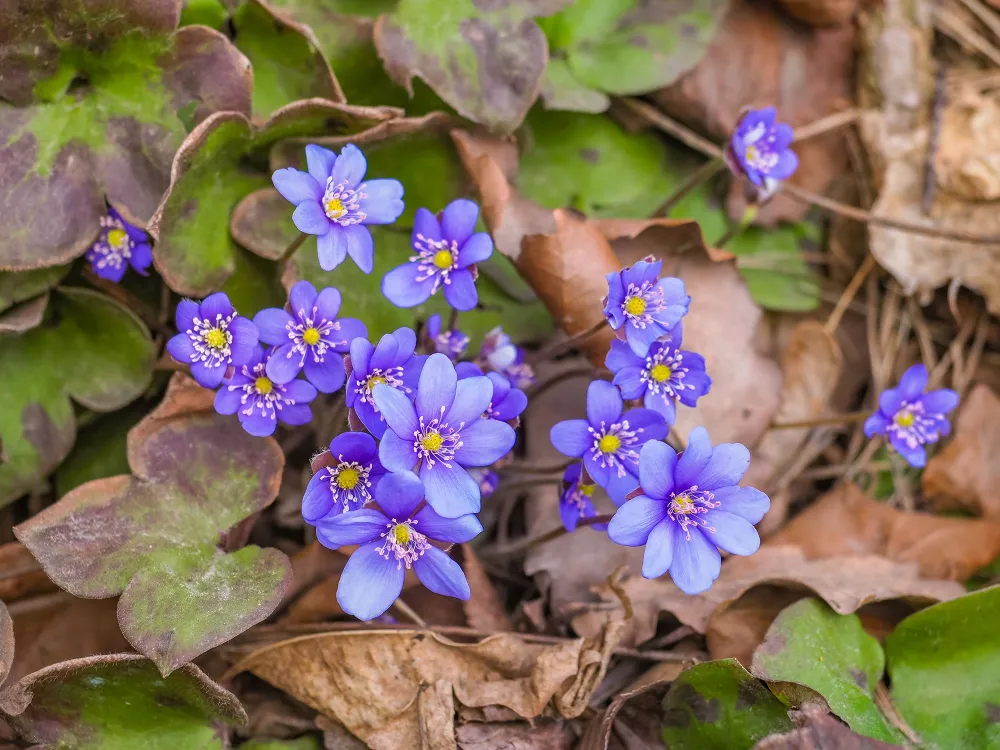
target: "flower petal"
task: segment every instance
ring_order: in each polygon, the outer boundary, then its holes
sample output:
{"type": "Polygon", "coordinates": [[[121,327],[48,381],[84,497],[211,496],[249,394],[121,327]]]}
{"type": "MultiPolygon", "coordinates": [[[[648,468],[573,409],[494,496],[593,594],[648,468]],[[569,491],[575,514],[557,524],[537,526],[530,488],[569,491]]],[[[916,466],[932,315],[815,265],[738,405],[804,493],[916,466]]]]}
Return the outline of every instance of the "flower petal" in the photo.
{"type": "Polygon", "coordinates": [[[399,342],[395,334],[386,334],[381,337],[369,362],[369,370],[372,371],[376,369],[384,370],[394,365],[396,360],[399,347],[399,342]]]}
{"type": "Polygon", "coordinates": [[[619,476],[616,472],[612,472],[605,488],[610,499],[614,502],[616,506],[622,506],[626,501],[625,499],[628,494],[639,488],[639,480],[637,476],[630,472],[626,471],[623,475],[619,476]]]}
{"type": "Polygon", "coordinates": [[[292,318],[285,310],[278,308],[267,308],[260,311],[254,316],[253,321],[258,330],[260,341],[270,345],[279,346],[289,341],[289,332],[286,326],[294,322],[292,318]]]}
{"type": "Polygon", "coordinates": [[[699,489],[708,490],[714,490],[718,488],[737,485],[749,466],[751,458],[750,451],[740,443],[725,443],[714,446],[710,459],[704,470],[700,473],[699,489]]]}
{"type": "Polygon", "coordinates": [[[334,506],[334,501],[331,484],[328,478],[328,472],[322,470],[313,475],[308,484],[303,497],[301,510],[303,518],[307,523],[314,524],[332,511],[334,506]]]}
{"type": "Polygon", "coordinates": [[[404,569],[394,560],[388,560],[381,556],[378,550],[380,546],[380,542],[372,542],[363,546],[353,553],[345,566],[340,579],[337,592],[337,600],[343,610],[361,620],[366,621],[384,614],[401,593],[405,575],[404,569]]]}
{"type": "Polygon", "coordinates": [[[346,236],[339,225],[331,225],[327,233],[318,238],[318,257],[321,268],[325,271],[332,271],[346,259],[348,249],[346,236]]]}
{"type": "Polygon", "coordinates": [[[232,340],[230,346],[230,360],[233,365],[240,366],[250,362],[255,350],[258,346],[259,334],[257,327],[249,319],[242,317],[237,317],[230,322],[228,330],[232,335],[232,340]]]}
{"type": "Polygon", "coordinates": [[[199,307],[200,317],[212,322],[219,318],[226,318],[233,314],[234,309],[227,295],[222,292],[217,292],[210,295],[203,300],[199,307]]]}
{"type": "Polygon", "coordinates": [[[493,409],[498,420],[505,421],[515,419],[525,411],[528,405],[528,398],[524,391],[517,389],[511,389],[503,400],[498,404],[494,404],[493,409]]]}
{"type": "Polygon", "coordinates": [[[202,387],[210,389],[215,389],[219,387],[225,375],[226,367],[222,366],[211,367],[200,361],[190,363],[190,372],[192,376],[202,387]]]}
{"type": "Polygon", "coordinates": [[[344,234],[347,240],[347,252],[362,272],[369,275],[373,269],[374,255],[374,245],[371,231],[363,225],[351,225],[343,228],[344,234]]]}
{"type": "Polygon", "coordinates": [[[879,411],[874,413],[865,420],[864,427],[864,432],[867,438],[871,438],[877,435],[885,434],[890,424],[890,420],[879,411]]]}
{"type": "Polygon", "coordinates": [[[233,415],[240,409],[243,392],[241,388],[232,388],[228,385],[222,385],[217,392],[214,401],[214,407],[217,413],[224,415],[233,415]]]}
{"type": "Polygon", "coordinates": [[[626,321],[624,328],[627,343],[635,355],[642,358],[646,357],[652,344],[659,338],[666,334],[666,328],[660,325],[655,322],[647,324],[645,328],[639,328],[626,321]]]}
{"type": "Polygon", "coordinates": [[[419,477],[410,470],[384,474],[375,489],[375,497],[386,516],[401,521],[410,518],[416,508],[424,498],[424,487],[419,477]]]}
{"type": "Polygon", "coordinates": [[[334,393],[342,387],[345,381],[346,375],[342,356],[335,352],[327,352],[323,361],[317,362],[311,355],[307,355],[304,368],[306,378],[322,393],[334,393]]]}
{"type": "Polygon", "coordinates": [[[774,167],[769,171],[769,177],[776,180],[785,180],[791,177],[795,172],[799,165],[799,160],[796,153],[792,150],[786,149],[780,153],[778,160],[774,167]]]}
{"type": "Polygon", "coordinates": [[[412,470],[417,460],[417,455],[414,450],[412,441],[401,438],[390,430],[385,429],[379,445],[379,459],[382,465],[390,472],[399,472],[412,470]]]}
{"type": "Polygon", "coordinates": [[[649,534],[644,551],[642,569],[642,576],[648,579],[654,579],[666,574],[673,561],[673,551],[675,536],[674,528],[676,524],[668,518],[657,524],[649,534]]]}
{"type": "Polygon", "coordinates": [[[709,589],[719,574],[721,567],[721,557],[718,550],[697,528],[691,529],[689,541],[679,526],[674,526],[674,558],[670,570],[671,579],[685,593],[691,595],[701,593],[709,589]]]}
{"type": "Polygon", "coordinates": [[[900,380],[898,387],[900,397],[907,402],[913,401],[923,392],[927,385],[928,381],[928,372],[926,367],[922,364],[917,364],[912,366],[905,371],[900,380]]]}
{"type": "Polygon", "coordinates": [[[291,167],[274,171],[272,178],[272,182],[274,186],[283,197],[291,203],[296,206],[304,201],[310,200],[319,202],[323,195],[323,186],[319,183],[309,174],[291,167]]]}
{"type": "Polygon", "coordinates": [[[182,332],[172,337],[167,344],[167,350],[171,357],[178,362],[186,365],[191,364],[193,357],[196,358],[196,351],[190,336],[186,333],[182,332]]]}
{"type": "Polygon", "coordinates": [[[602,424],[607,427],[618,421],[622,413],[623,404],[621,394],[613,384],[603,380],[595,380],[589,385],[587,395],[587,413],[589,424],[596,429],[602,424]]]}
{"type": "Polygon", "coordinates": [[[932,414],[945,414],[956,408],[959,402],[959,396],[955,391],[948,389],[940,389],[929,392],[920,399],[924,406],[926,412],[932,414]]]}
{"type": "Polygon", "coordinates": [[[404,393],[385,384],[377,384],[372,391],[372,396],[379,411],[391,429],[400,437],[408,437],[418,430],[417,415],[413,405],[404,393]]]}
{"type": "Polygon", "coordinates": [[[386,530],[389,520],[386,515],[378,510],[362,508],[357,510],[327,518],[317,523],[317,535],[323,545],[333,549],[347,545],[364,544],[378,539],[386,530]]]}
{"type": "Polygon", "coordinates": [[[436,462],[432,468],[425,462],[420,471],[420,477],[424,484],[426,500],[437,513],[446,518],[455,518],[471,513],[478,513],[481,508],[481,500],[479,484],[460,466],[454,463],[451,468],[447,468],[440,462],[436,462]]]}
{"type": "Polygon", "coordinates": [[[367,214],[363,224],[373,224],[382,225],[394,223],[404,211],[403,195],[404,191],[403,185],[396,179],[375,179],[365,182],[363,191],[367,197],[361,199],[360,204],[361,210],[367,214]]]}
{"type": "Polygon", "coordinates": [[[468,600],[471,594],[468,582],[460,565],[449,557],[445,552],[435,547],[430,547],[414,562],[413,568],[419,580],[431,591],[438,594],[468,600]]]}
{"type": "Polygon", "coordinates": [[[337,156],[333,151],[314,144],[310,144],[305,147],[307,166],[309,173],[320,186],[325,189],[328,178],[331,176],[337,156]]]}
{"type": "Polygon", "coordinates": [[[369,371],[369,363],[375,348],[371,343],[364,338],[359,338],[350,342],[350,354],[353,373],[362,373],[366,376],[369,371]]]}
{"type": "Polygon", "coordinates": [[[361,150],[352,144],[346,144],[336,158],[330,175],[334,184],[342,184],[351,189],[356,189],[363,179],[367,170],[367,162],[361,150]]]}
{"type": "Polygon", "coordinates": [[[465,543],[470,541],[483,531],[482,525],[475,514],[468,514],[454,518],[444,518],[434,511],[429,505],[425,505],[413,517],[417,522],[417,530],[432,539],[449,543],[465,543]]]}
{"type": "Polygon", "coordinates": [[[308,424],[312,419],[312,409],[307,403],[299,403],[292,405],[288,405],[278,412],[276,416],[282,423],[291,426],[298,426],[308,424]]]}
{"type": "Polygon", "coordinates": [[[575,457],[582,457],[593,444],[593,437],[590,432],[588,421],[580,419],[562,421],[552,427],[550,433],[550,441],[555,448],[566,456],[575,457]]]}
{"type": "Polygon", "coordinates": [[[335,334],[335,338],[340,339],[332,344],[335,351],[342,352],[348,351],[351,343],[356,339],[366,339],[367,335],[367,326],[361,321],[354,318],[339,318],[340,329],[335,334]]]}
{"type": "Polygon", "coordinates": [[[273,350],[267,362],[265,370],[267,375],[274,383],[281,384],[288,383],[296,378],[301,370],[301,356],[295,352],[293,344],[289,343],[273,350]]]}
{"type": "Polygon", "coordinates": [[[754,526],[741,516],[731,513],[716,509],[710,509],[702,516],[707,525],[700,530],[708,540],[720,548],[732,554],[743,555],[752,555],[760,547],[760,539],[754,526]]]}
{"type": "Polygon", "coordinates": [[[620,388],[622,397],[630,400],[637,399],[647,392],[647,384],[642,378],[643,368],[636,366],[628,366],[621,369],[616,373],[612,383],[620,388]]]}
{"type": "Polygon", "coordinates": [[[923,468],[926,463],[926,452],[924,447],[918,444],[911,446],[895,432],[890,433],[890,441],[892,445],[901,456],[912,466],[916,468],[923,468]]]}
{"type": "Polygon", "coordinates": [[[903,399],[899,389],[887,389],[880,394],[879,399],[879,407],[883,414],[890,418],[898,411],[902,404],[903,399]]]}
{"type": "Polygon", "coordinates": [[[641,370],[644,364],[644,360],[634,354],[629,347],[627,343],[618,339],[614,339],[611,344],[610,348],[605,360],[605,366],[611,371],[616,373],[627,367],[635,367],[641,370]]]}
{"type": "Polygon", "coordinates": [[[477,419],[471,424],[466,425],[461,431],[462,446],[455,452],[455,460],[462,466],[476,467],[489,466],[507,454],[513,447],[516,440],[516,433],[510,425],[493,419],[477,419]]]}
{"type": "MultiPolygon", "coordinates": [[[[339,290],[334,287],[326,287],[317,294],[314,297],[307,312],[309,317],[315,318],[317,325],[319,321],[332,321],[336,319],[342,304],[342,296],[339,290]]],[[[298,284],[298,282],[292,289],[293,294],[298,284]]],[[[290,294],[290,302],[292,297],[290,294]]]]}
{"type": "Polygon", "coordinates": [[[457,311],[468,311],[474,309],[478,303],[478,294],[472,272],[467,269],[459,268],[450,273],[449,283],[444,285],[444,296],[449,305],[457,311]]]}
{"type": "MultiPolygon", "coordinates": [[[[454,366],[445,354],[435,353],[428,358],[420,375],[415,403],[417,414],[426,420],[441,419],[452,406],[456,395],[457,376],[454,366]]],[[[386,418],[392,427],[393,422],[387,415],[386,418]]]]}
{"type": "Polygon", "coordinates": [[[597,485],[603,488],[607,488],[611,478],[612,471],[609,464],[602,464],[597,458],[595,452],[591,450],[586,452],[584,456],[584,464],[587,471],[590,476],[597,485]]]}
{"type": "Polygon", "coordinates": [[[640,452],[639,467],[640,483],[645,494],[654,499],[663,500],[667,499],[674,488],[674,473],[677,462],[677,454],[674,449],[665,443],[657,441],[651,441],[644,444],[640,452]]]}
{"type": "Polygon", "coordinates": [[[314,235],[324,235],[328,233],[332,224],[319,203],[311,200],[307,200],[299,204],[293,212],[292,217],[293,223],[301,232],[314,235]]]}
{"type": "Polygon", "coordinates": [[[478,233],[471,236],[461,247],[459,251],[457,260],[459,268],[465,268],[470,265],[484,261],[492,255],[493,249],[493,242],[490,236],[485,233],[478,233]]]}
{"type": "Polygon", "coordinates": [[[395,364],[402,364],[403,360],[409,359],[412,356],[416,346],[416,333],[410,328],[406,327],[402,327],[395,330],[392,335],[397,343],[397,353],[394,359],[395,364]]]}
{"type": "Polygon", "coordinates": [[[427,301],[431,296],[434,282],[433,278],[428,278],[418,281],[423,275],[419,268],[419,263],[411,262],[390,270],[383,278],[381,284],[382,294],[391,302],[398,307],[405,308],[413,307],[427,301]]]}
{"type": "Polygon", "coordinates": [[[680,491],[686,490],[696,484],[700,485],[701,473],[707,466],[712,456],[712,448],[708,434],[704,427],[698,426],[691,431],[686,449],[681,453],[674,474],[675,488],[680,491]]]}
{"type": "Polygon", "coordinates": [[[455,428],[462,423],[470,423],[480,418],[493,399],[494,387],[491,379],[484,376],[462,379],[457,382],[454,399],[451,407],[443,421],[455,428]]]}
{"type": "Polygon", "coordinates": [[[440,218],[443,237],[448,240],[456,242],[460,246],[472,236],[479,213],[479,207],[475,202],[465,199],[457,199],[449,204],[442,212],[440,218]]]}
{"type": "Polygon", "coordinates": [[[714,492],[715,502],[719,504],[720,510],[743,517],[752,524],[758,523],[770,508],[770,500],[766,494],[752,487],[736,487],[725,487],[714,492]]]}
{"type": "Polygon", "coordinates": [[[362,432],[346,432],[339,435],[332,440],[329,447],[329,453],[340,461],[355,461],[365,464],[377,460],[378,446],[372,436],[362,432]]]}
{"type": "Polygon", "coordinates": [[[664,392],[655,394],[651,391],[647,391],[643,398],[643,405],[648,409],[655,411],[663,417],[665,424],[669,426],[674,424],[676,420],[676,403],[664,392]]]}
{"type": "Polygon", "coordinates": [[[183,299],[178,304],[175,313],[175,320],[177,329],[182,332],[186,331],[194,327],[194,317],[200,317],[199,304],[189,299],[183,299]]]}
{"type": "Polygon", "coordinates": [[[433,213],[425,208],[421,207],[415,212],[414,224],[411,237],[411,243],[428,240],[436,242],[442,239],[441,227],[437,219],[433,213]]]}
{"type": "Polygon", "coordinates": [[[267,437],[273,434],[276,428],[277,421],[276,414],[269,412],[262,412],[257,409],[253,409],[252,413],[248,414],[241,410],[238,415],[240,423],[246,432],[256,437],[267,437]]]}
{"type": "Polygon", "coordinates": [[[662,414],[654,410],[643,408],[635,408],[625,413],[624,418],[629,424],[630,429],[635,432],[643,443],[649,440],[660,440],[666,437],[669,431],[664,418],[662,414]]]}
{"type": "Polygon", "coordinates": [[[653,499],[644,495],[640,495],[624,503],[616,512],[609,524],[608,535],[615,543],[626,546],[641,546],[645,544],[654,527],[666,518],[668,506],[665,502],[653,499]]]}

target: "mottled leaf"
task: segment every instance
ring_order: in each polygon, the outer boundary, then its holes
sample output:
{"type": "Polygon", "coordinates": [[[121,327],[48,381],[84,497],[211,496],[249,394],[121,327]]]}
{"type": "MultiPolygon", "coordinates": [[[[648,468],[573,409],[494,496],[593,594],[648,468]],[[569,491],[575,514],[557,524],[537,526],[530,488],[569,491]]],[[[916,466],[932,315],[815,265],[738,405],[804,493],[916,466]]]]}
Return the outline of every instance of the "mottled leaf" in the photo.
{"type": "Polygon", "coordinates": [[[58,284],[69,271],[69,266],[55,266],[20,273],[8,272],[0,272],[0,311],[5,310],[20,302],[25,301],[42,293],[58,284]]]}
{"type": "Polygon", "coordinates": [[[0,505],[4,505],[32,488],[67,456],[75,441],[75,422],[71,400],[96,411],[113,411],[134,400],[144,389],[150,380],[155,354],[148,330],[134,314],[106,296],[89,290],[65,288],[52,293],[50,321],[20,335],[0,335],[0,382],[4,383],[0,409],[0,435],[7,461],[0,464],[0,505]]]}
{"type": "Polygon", "coordinates": [[[178,373],[160,406],[128,433],[128,458],[133,474],[95,480],[81,486],[15,529],[16,535],[35,556],[53,581],[76,596],[104,598],[122,594],[117,608],[123,633],[136,649],[153,659],[164,674],[263,620],[278,605],[292,573],[287,558],[277,550],[248,546],[226,555],[221,548],[230,527],[272,503],[277,493],[284,460],[276,441],[249,436],[235,420],[215,414],[211,406],[213,395],[178,373]]]}
{"type": "Polygon", "coordinates": [[[46,293],[34,298],[18,304],[0,313],[0,334],[11,333],[22,333],[38,326],[41,322],[48,305],[49,295],[46,293]]]}
{"type": "Polygon", "coordinates": [[[109,414],[98,416],[96,420],[80,429],[75,446],[54,474],[56,496],[62,497],[75,488],[92,480],[129,473],[127,454],[127,434],[141,419],[149,408],[139,400],[125,408],[109,414]]]}
{"type": "Polygon", "coordinates": [[[699,664],[685,671],[674,681],[664,700],[664,718],[663,739],[670,750],[749,750],[760,739],[774,733],[790,731],[793,727],[785,707],[764,685],[751,675],[733,658],[699,664]]]}
{"type": "Polygon", "coordinates": [[[1000,747],[1000,635],[996,626],[1000,618],[1000,587],[994,586],[926,609],[904,619],[885,641],[887,664],[892,684],[892,700],[908,725],[918,733],[927,748],[975,750],[1000,747]]]}
{"type": "Polygon", "coordinates": [[[606,111],[610,105],[610,99],[607,95],[584,84],[575,78],[565,59],[551,59],[546,68],[541,90],[542,101],[547,109],[572,111],[588,113],[600,113],[606,111]]]}
{"type": "Polygon", "coordinates": [[[874,689],[881,679],[884,667],[884,655],[878,641],[864,631],[857,614],[841,615],[817,599],[802,599],[783,610],[770,626],[764,641],[755,652],[752,670],[754,675],[765,680],[799,683],[815,690],[825,698],[833,712],[846,721],[855,732],[884,741],[901,742],[904,737],[886,721],[874,700],[874,689]]]}
{"type": "Polygon", "coordinates": [[[27,676],[0,694],[0,707],[8,716],[8,721],[29,741],[50,748],[72,748],[78,750],[223,750],[228,746],[224,739],[224,726],[247,723],[247,715],[236,697],[215,683],[194,665],[186,665],[165,678],[161,676],[152,662],[134,653],[95,656],[58,663],[27,676]]]}

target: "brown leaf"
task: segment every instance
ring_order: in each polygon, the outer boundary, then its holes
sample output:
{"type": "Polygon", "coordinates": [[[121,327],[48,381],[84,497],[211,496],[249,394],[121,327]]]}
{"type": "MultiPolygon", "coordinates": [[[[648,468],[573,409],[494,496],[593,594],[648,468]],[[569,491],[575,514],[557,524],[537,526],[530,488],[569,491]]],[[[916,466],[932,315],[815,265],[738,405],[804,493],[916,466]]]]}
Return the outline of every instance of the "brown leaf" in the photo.
{"type": "Polygon", "coordinates": [[[0,334],[7,333],[21,333],[35,327],[41,323],[48,304],[49,296],[47,292],[34,298],[16,305],[11,308],[0,313],[0,334]]]}
{"type": "Polygon", "coordinates": [[[786,12],[793,17],[814,26],[835,26],[850,21],[858,5],[857,0],[781,0],[781,4],[786,12]]]}
{"type": "Polygon", "coordinates": [[[498,631],[513,631],[513,626],[497,591],[482,566],[471,545],[465,543],[461,548],[463,562],[462,566],[471,589],[471,598],[462,604],[467,625],[476,630],[491,632],[498,631]]]}
{"type": "Polygon", "coordinates": [[[13,661],[15,653],[14,628],[13,621],[4,603],[0,600],[0,686],[4,683],[10,671],[13,661]]]}
{"type": "Polygon", "coordinates": [[[989,387],[981,384],[974,387],[966,398],[956,421],[954,436],[941,452],[931,458],[922,476],[924,493],[937,510],[967,510],[986,517],[1000,519],[1000,461],[996,461],[996,448],[1000,443],[1000,400],[989,387]]]}
{"type": "Polygon", "coordinates": [[[858,734],[832,716],[817,709],[806,714],[805,725],[785,734],[772,735],[759,741],[751,750],[891,750],[899,746],[869,738],[858,734]]]}
{"type": "Polygon", "coordinates": [[[557,720],[541,720],[533,725],[526,722],[482,723],[472,723],[459,726],[455,732],[458,749],[467,750],[570,750],[575,739],[573,731],[565,722],[557,720]]]}

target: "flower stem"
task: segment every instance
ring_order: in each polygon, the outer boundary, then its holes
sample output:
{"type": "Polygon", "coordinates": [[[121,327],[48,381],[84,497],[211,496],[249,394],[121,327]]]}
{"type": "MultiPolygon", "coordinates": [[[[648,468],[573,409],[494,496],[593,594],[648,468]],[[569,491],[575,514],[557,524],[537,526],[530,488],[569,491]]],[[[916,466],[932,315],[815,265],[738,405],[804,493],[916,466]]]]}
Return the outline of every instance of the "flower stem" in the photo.
{"type": "Polygon", "coordinates": [[[824,418],[819,418],[794,422],[776,423],[772,423],[768,429],[792,429],[809,428],[825,426],[834,426],[862,421],[868,418],[872,412],[851,412],[824,418]]]}
{"type": "Polygon", "coordinates": [[[744,211],[744,213],[739,222],[732,225],[727,230],[712,246],[716,249],[721,249],[731,240],[743,232],[752,224],[756,217],[758,208],[756,205],[748,205],[744,211]]]}
{"type": "Polygon", "coordinates": [[[532,364],[554,358],[571,349],[576,345],[598,333],[607,325],[607,320],[602,316],[600,320],[589,328],[565,339],[558,340],[534,353],[531,357],[532,364]]]}
{"type": "MultiPolygon", "coordinates": [[[[479,556],[493,558],[504,557],[522,552],[526,552],[569,533],[565,527],[561,526],[537,537],[525,537],[509,544],[482,550],[479,556]]],[[[611,521],[613,514],[606,514],[580,519],[576,529],[597,524],[605,524],[611,521]]]]}
{"type": "Polygon", "coordinates": [[[543,464],[520,461],[513,462],[496,470],[501,474],[507,476],[522,474],[539,475],[560,474],[565,471],[568,467],[580,459],[576,458],[565,459],[556,464],[543,464]]]}
{"type": "Polygon", "coordinates": [[[457,325],[459,315],[459,311],[453,308],[451,311],[447,329],[444,329],[450,332],[455,330],[457,325]]]}
{"type": "Polygon", "coordinates": [[[298,237],[288,246],[278,261],[279,263],[283,263],[290,259],[291,257],[303,243],[309,235],[305,233],[300,233],[298,237]]]}
{"type": "Polygon", "coordinates": [[[686,180],[678,187],[654,213],[653,217],[663,217],[668,216],[671,210],[693,190],[714,176],[726,166],[722,158],[712,158],[688,176],[686,180]]]}

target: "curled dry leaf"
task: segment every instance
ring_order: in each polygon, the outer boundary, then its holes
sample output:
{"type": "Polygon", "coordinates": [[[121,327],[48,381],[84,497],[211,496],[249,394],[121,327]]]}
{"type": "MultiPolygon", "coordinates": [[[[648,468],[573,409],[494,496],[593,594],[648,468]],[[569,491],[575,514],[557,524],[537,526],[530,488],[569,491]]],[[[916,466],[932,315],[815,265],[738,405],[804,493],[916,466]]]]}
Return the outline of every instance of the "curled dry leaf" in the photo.
{"type": "Polygon", "coordinates": [[[942,451],[931,458],[922,476],[924,494],[938,510],[967,510],[986,517],[1000,520],[1000,461],[995,448],[1000,444],[1000,400],[988,386],[980,384],[975,386],[964,402],[955,424],[954,435],[942,451]]]}
{"type": "Polygon", "coordinates": [[[9,674],[14,657],[14,630],[13,621],[5,604],[0,600],[0,685],[2,685],[9,674]]]}
{"type": "Polygon", "coordinates": [[[554,645],[529,644],[515,635],[497,634],[475,644],[458,644],[431,632],[405,631],[359,631],[328,633],[297,638],[270,645],[247,656],[232,671],[249,671],[337,721],[375,750],[417,747],[436,750],[455,747],[454,714],[457,704],[471,707],[504,706],[526,719],[537,718],[550,703],[562,717],[580,716],[601,679],[612,649],[617,645],[620,622],[609,626],[596,641],[580,639],[554,645]]]}
{"type": "Polygon", "coordinates": [[[475,553],[471,544],[461,545],[462,566],[472,592],[469,600],[462,602],[466,624],[473,629],[487,632],[498,631],[510,631],[514,629],[498,593],[475,553]]]}
{"type": "Polygon", "coordinates": [[[152,658],[164,674],[261,621],[277,608],[292,573],[287,558],[277,550],[251,546],[223,555],[219,541],[231,527],[270,504],[278,493],[284,455],[274,440],[251,437],[235,422],[211,411],[212,392],[202,389],[185,375],[175,375],[161,406],[128,433],[128,460],[134,474],[89,481],[14,529],[18,538],[33,553],[51,579],[75,596],[105,598],[121,594],[118,611],[123,634],[136,649],[152,658]]]}
{"type": "Polygon", "coordinates": [[[456,727],[455,736],[459,750],[496,750],[500,747],[504,750],[570,750],[573,746],[575,736],[572,729],[563,721],[542,719],[533,725],[527,722],[481,723],[469,723],[456,727]]]}

